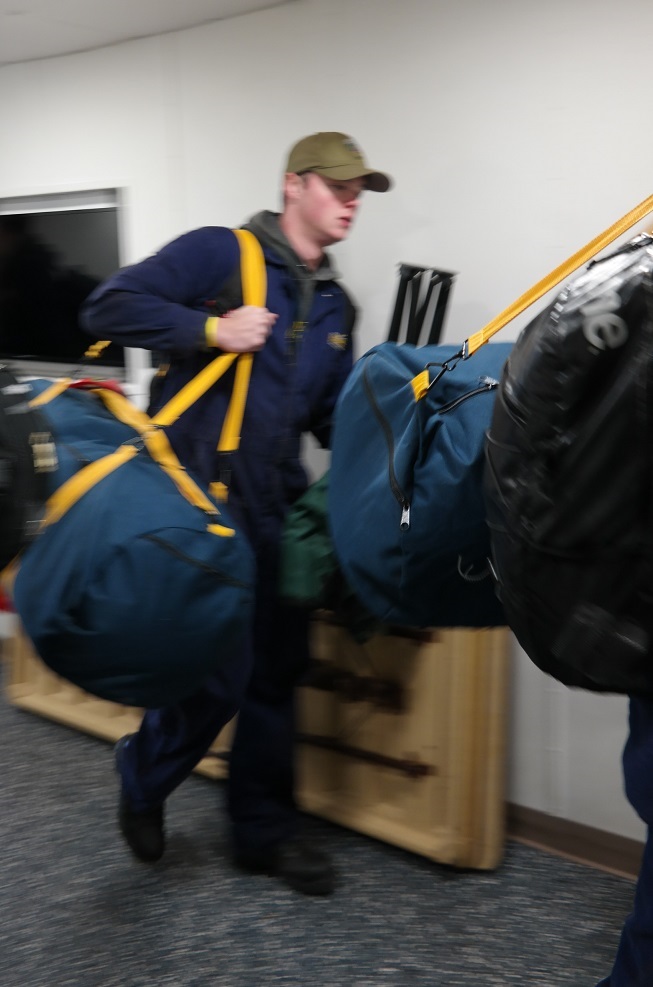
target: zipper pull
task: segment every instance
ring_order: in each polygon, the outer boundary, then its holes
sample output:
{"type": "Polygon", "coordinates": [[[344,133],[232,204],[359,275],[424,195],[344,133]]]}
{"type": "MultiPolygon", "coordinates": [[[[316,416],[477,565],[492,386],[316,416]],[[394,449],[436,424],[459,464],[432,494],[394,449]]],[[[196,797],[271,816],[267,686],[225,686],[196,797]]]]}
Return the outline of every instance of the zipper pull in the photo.
{"type": "Polygon", "coordinates": [[[406,500],[402,507],[402,513],[400,525],[400,529],[404,531],[410,529],[410,505],[406,500]]]}
{"type": "Polygon", "coordinates": [[[298,346],[302,339],[303,333],[308,323],[301,321],[294,321],[287,331],[288,349],[289,356],[293,364],[295,363],[297,354],[298,346]]]}
{"type": "Polygon", "coordinates": [[[295,344],[299,338],[300,339],[307,325],[306,321],[294,321],[290,329],[290,337],[295,344]]]}

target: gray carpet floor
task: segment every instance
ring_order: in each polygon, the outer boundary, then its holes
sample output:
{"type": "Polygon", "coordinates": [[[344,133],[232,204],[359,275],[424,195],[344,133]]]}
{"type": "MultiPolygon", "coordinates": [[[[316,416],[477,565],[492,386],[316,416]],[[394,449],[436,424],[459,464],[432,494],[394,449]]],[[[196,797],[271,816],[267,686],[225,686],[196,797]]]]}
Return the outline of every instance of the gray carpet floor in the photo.
{"type": "Polygon", "coordinates": [[[0,838],[0,984],[9,987],[295,987],[592,987],[610,968],[620,929],[632,902],[633,883],[515,843],[508,844],[504,863],[495,873],[459,872],[308,816],[307,829],[336,859],[341,877],[339,890],[328,899],[306,899],[269,878],[243,875],[230,864],[222,784],[194,775],[168,801],[169,848],[162,862],[150,867],[130,858],[114,825],[117,787],[111,745],[16,709],[0,698],[2,724],[0,838]]]}

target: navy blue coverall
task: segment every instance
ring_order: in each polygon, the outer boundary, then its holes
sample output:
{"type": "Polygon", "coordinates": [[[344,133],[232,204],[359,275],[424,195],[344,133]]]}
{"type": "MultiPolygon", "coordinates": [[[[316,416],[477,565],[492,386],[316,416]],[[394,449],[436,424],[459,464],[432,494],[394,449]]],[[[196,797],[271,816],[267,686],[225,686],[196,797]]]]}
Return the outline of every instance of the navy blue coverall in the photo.
{"type": "Polygon", "coordinates": [[[632,697],[630,701],[630,728],[623,755],[623,768],[626,794],[631,804],[647,827],[647,838],[640,866],[633,910],[626,920],[622,932],[616,958],[611,975],[596,987],[651,987],[653,983],[653,700],[632,697]]]}
{"type": "MultiPolygon", "coordinates": [[[[268,283],[266,306],[279,316],[263,349],[255,355],[239,450],[230,457],[229,514],[251,542],[256,560],[255,614],[249,644],[234,666],[231,678],[212,676],[191,697],[175,706],[146,712],[137,736],[123,749],[120,764],[123,788],[133,811],[144,811],[161,803],[202,758],[223,726],[239,711],[230,757],[228,792],[236,853],[265,850],[295,835],[296,816],[293,792],[294,688],[304,672],[308,658],[306,613],[282,605],[277,595],[280,536],[288,508],[308,485],[300,460],[300,434],[312,431],[323,445],[328,445],[331,419],[337,397],[351,367],[354,308],[326,257],[316,272],[308,271],[282,234],[275,214],[266,212],[253,217],[248,226],[263,245],[268,283]]],[[[155,255],[112,276],[90,296],[83,315],[85,328],[97,338],[159,351],[171,362],[150,411],[154,412],[218,353],[205,345],[205,324],[225,288],[238,278],[239,256],[236,235],[225,227],[207,227],[180,236],[155,255]]],[[[230,376],[220,381],[167,431],[180,461],[207,483],[224,477],[216,448],[232,382],[230,376]]]]}

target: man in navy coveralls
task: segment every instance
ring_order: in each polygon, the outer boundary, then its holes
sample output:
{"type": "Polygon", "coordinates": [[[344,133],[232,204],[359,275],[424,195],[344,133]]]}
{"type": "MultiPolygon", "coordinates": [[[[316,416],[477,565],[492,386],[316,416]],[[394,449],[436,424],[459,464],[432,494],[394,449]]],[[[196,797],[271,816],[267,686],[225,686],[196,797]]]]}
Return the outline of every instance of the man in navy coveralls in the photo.
{"type": "MultiPolygon", "coordinates": [[[[303,137],[290,151],[284,175],[282,213],[260,212],[246,224],[264,248],[268,289],[266,308],[243,306],[238,284],[239,254],[234,231],[224,227],[204,227],[181,236],[144,261],[119,271],[93,292],[84,309],[84,327],[96,337],[160,352],[170,367],[153,393],[152,415],[220,351],[255,353],[240,446],[229,462],[229,511],[237,526],[247,535],[255,554],[257,568],[254,616],[249,643],[231,677],[214,675],[192,696],[175,706],[147,711],[138,732],[119,741],[116,754],[121,781],[119,828],[134,854],[145,862],[160,859],[165,849],[164,802],[207,752],[221,728],[239,711],[229,762],[228,801],[236,863],[247,870],[277,876],[300,893],[329,894],[335,886],[335,871],[328,857],[300,836],[293,794],[294,689],[308,665],[307,614],[281,605],[276,592],[281,529],[288,510],[307,485],[300,459],[300,436],[309,431],[328,447],[332,412],[352,362],[352,332],[356,314],[325,249],[347,238],[365,191],[385,192],[391,183],[387,175],[370,168],[353,138],[333,131],[303,137]]],[[[228,396],[222,380],[167,430],[180,461],[208,484],[225,477],[216,449],[228,396]]]]}

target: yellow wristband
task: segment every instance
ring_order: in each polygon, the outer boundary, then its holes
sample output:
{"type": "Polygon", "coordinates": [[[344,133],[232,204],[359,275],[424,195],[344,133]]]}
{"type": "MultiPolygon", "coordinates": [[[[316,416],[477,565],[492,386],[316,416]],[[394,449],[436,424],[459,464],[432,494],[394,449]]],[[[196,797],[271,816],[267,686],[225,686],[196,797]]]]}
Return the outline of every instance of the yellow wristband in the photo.
{"type": "Polygon", "coordinates": [[[207,346],[213,348],[218,346],[218,327],[219,317],[208,317],[205,324],[205,338],[207,346]]]}

